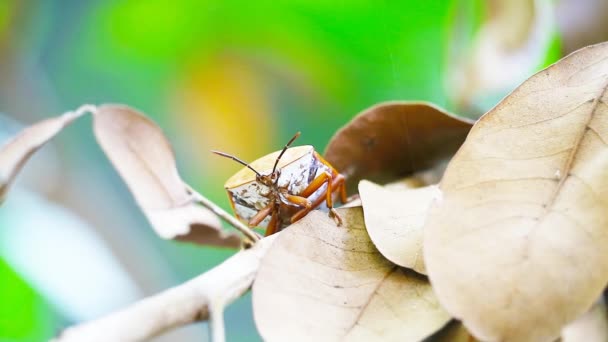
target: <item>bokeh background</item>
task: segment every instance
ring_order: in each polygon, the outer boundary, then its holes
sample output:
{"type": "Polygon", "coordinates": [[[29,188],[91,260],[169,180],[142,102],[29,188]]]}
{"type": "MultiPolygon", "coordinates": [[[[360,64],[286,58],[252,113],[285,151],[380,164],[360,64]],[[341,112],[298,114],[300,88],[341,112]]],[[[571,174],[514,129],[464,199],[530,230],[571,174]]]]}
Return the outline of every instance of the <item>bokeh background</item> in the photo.
{"type": "MultiPolygon", "coordinates": [[[[428,0],[279,1],[121,0],[0,0],[0,144],[28,124],[86,104],[124,103],[142,110],[160,124],[174,145],[182,177],[215,202],[230,210],[222,184],[240,166],[208,153],[212,149],[223,150],[249,161],[280,148],[298,130],[303,132],[297,144],[312,144],[321,152],[334,132],[362,109],[385,100],[429,100],[461,116],[478,117],[532,73],[577,48],[608,39],[608,3],[602,0],[516,0],[500,1],[428,0]]],[[[194,277],[230,256],[234,251],[161,240],[151,230],[128,191],[93,139],[90,118],[84,118],[66,130],[32,159],[0,210],[0,341],[37,341],[51,338],[67,326],[92,319],[194,277]]],[[[225,314],[228,341],[258,341],[248,295],[229,307],[225,314]]],[[[206,341],[207,325],[201,322],[161,336],[158,341],[206,341]]]]}

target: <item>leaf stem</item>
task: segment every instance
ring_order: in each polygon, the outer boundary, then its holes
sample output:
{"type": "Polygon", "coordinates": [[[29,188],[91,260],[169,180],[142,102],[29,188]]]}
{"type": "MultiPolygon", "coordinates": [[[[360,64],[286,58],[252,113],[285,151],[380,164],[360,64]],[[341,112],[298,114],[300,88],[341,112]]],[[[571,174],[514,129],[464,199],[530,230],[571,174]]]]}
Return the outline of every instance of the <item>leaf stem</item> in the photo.
{"type": "Polygon", "coordinates": [[[212,342],[225,342],[225,328],[223,314],[224,309],[225,305],[221,302],[221,298],[219,299],[214,299],[209,303],[209,308],[210,333],[212,342]]]}
{"type": "Polygon", "coordinates": [[[74,117],[75,118],[77,118],[87,113],[95,114],[97,111],[97,106],[89,104],[84,104],[77,108],[76,110],[65,113],[64,115],[70,115],[74,117]]]}

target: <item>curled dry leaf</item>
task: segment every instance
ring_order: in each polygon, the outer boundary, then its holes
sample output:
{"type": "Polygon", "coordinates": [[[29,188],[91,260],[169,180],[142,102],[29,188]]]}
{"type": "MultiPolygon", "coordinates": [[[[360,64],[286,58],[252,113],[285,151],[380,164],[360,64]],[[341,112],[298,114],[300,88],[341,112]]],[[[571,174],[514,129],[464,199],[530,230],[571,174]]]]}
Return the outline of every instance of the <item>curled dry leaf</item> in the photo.
{"type": "Polygon", "coordinates": [[[361,208],[337,209],[345,221],[341,228],[324,212],[314,211],[282,232],[263,259],[253,286],[253,302],[256,325],[266,341],[304,340],[308,341],[345,340],[399,340],[408,341],[419,340],[432,334],[446,324],[450,319],[446,312],[438,305],[430,285],[425,277],[392,264],[377,251],[366,232],[361,208]]]}
{"type": "Polygon", "coordinates": [[[416,189],[397,189],[380,186],[368,181],[362,180],[359,184],[359,191],[364,212],[365,225],[371,239],[382,255],[397,265],[409,268],[421,274],[426,274],[422,253],[423,237],[423,225],[432,201],[440,194],[437,186],[433,185],[416,189]]]}
{"type": "Polygon", "coordinates": [[[156,232],[165,239],[175,239],[217,246],[236,247],[240,246],[240,239],[237,235],[222,231],[220,220],[207,209],[197,205],[178,173],[173,152],[169,143],[159,127],[147,117],[131,108],[121,105],[105,105],[100,107],[94,117],[94,130],[98,142],[123,179],[156,232]]]}
{"type": "Polygon", "coordinates": [[[603,299],[593,305],[590,310],[565,327],[562,331],[561,342],[577,342],[581,341],[592,342],[603,342],[608,341],[608,309],[603,299]]]}
{"type": "Polygon", "coordinates": [[[11,184],[28,159],[39,149],[69,124],[90,110],[94,110],[93,106],[86,105],[73,112],[68,112],[60,116],[42,121],[32,125],[26,128],[0,148],[0,203],[2,202],[11,184]]]}
{"type": "Polygon", "coordinates": [[[586,311],[600,295],[608,280],[608,200],[608,151],[606,143],[608,139],[608,44],[604,43],[580,50],[530,78],[477,123],[462,147],[450,163],[441,182],[442,200],[430,211],[425,227],[424,256],[428,274],[441,302],[454,317],[461,319],[467,328],[481,340],[498,341],[536,341],[553,339],[559,336],[562,327],[586,311]]]}
{"type": "Polygon", "coordinates": [[[385,102],[369,108],[358,115],[332,137],[325,152],[325,158],[339,171],[346,176],[348,191],[353,192],[362,178],[380,183],[384,183],[404,177],[415,172],[430,169],[445,159],[450,158],[462,143],[472,126],[472,122],[454,116],[431,104],[422,102],[385,102]]]}

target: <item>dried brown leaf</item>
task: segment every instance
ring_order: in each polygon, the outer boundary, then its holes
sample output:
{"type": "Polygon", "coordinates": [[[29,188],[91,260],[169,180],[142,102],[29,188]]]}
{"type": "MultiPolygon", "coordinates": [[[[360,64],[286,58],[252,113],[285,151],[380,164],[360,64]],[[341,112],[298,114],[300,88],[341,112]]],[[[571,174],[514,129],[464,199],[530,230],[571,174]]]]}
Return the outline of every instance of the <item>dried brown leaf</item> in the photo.
{"type": "Polygon", "coordinates": [[[73,112],[68,112],[58,117],[47,119],[32,125],[26,128],[0,148],[0,203],[2,202],[10,186],[17,175],[30,157],[40,148],[50,140],[64,128],[92,108],[88,106],[84,106],[73,112]]]}
{"type": "Polygon", "coordinates": [[[451,319],[437,303],[430,285],[425,277],[399,267],[382,257],[370,240],[365,229],[361,208],[338,209],[344,220],[344,226],[338,227],[326,213],[314,211],[282,232],[263,259],[253,287],[253,302],[256,325],[266,341],[304,340],[308,341],[329,340],[419,340],[434,333],[451,319]]]}
{"type": "Polygon", "coordinates": [[[565,327],[562,331],[561,342],[577,342],[581,341],[590,342],[603,342],[608,341],[608,309],[604,301],[600,300],[593,305],[590,310],[565,327]]]}
{"type": "Polygon", "coordinates": [[[561,328],[589,309],[608,281],[608,255],[604,250],[608,243],[608,178],[605,173],[608,168],[608,92],[608,44],[604,43],[580,50],[530,78],[476,124],[464,144],[450,163],[440,185],[443,197],[430,212],[425,227],[424,258],[428,273],[441,302],[454,317],[461,319],[467,328],[481,340],[500,341],[533,341],[550,340],[559,336],[561,328]]]}
{"type": "Polygon", "coordinates": [[[217,246],[236,247],[240,246],[240,239],[237,235],[222,231],[220,220],[211,212],[196,203],[178,173],[173,152],[169,143],[159,127],[147,117],[131,108],[121,105],[105,105],[100,107],[94,117],[94,130],[98,142],[131,191],[142,210],[157,233],[165,239],[175,239],[217,246]]]}
{"type": "Polygon", "coordinates": [[[426,274],[422,253],[423,237],[423,226],[432,201],[439,195],[438,188],[434,185],[416,189],[408,189],[385,187],[363,180],[359,184],[359,191],[364,212],[365,225],[371,239],[382,255],[397,265],[409,268],[421,274],[426,274]]]}
{"type": "Polygon", "coordinates": [[[406,176],[415,172],[430,169],[445,159],[450,158],[464,140],[473,123],[463,118],[458,118],[431,104],[422,102],[385,102],[364,110],[336,133],[330,141],[325,153],[325,158],[339,171],[346,176],[349,192],[355,191],[360,179],[366,179],[383,184],[406,176]]]}

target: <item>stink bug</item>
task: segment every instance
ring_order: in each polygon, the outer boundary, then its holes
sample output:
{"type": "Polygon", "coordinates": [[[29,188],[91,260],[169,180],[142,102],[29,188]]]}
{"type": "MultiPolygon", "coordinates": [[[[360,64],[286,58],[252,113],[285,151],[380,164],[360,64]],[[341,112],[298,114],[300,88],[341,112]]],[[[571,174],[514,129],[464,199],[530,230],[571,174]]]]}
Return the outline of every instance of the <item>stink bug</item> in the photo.
{"type": "Polygon", "coordinates": [[[249,164],[232,155],[216,151],[212,152],[224,157],[230,158],[245,166],[226,181],[225,185],[231,205],[238,219],[253,227],[257,226],[266,228],[265,236],[270,235],[305,216],[309,212],[325,203],[329,211],[329,215],[335,218],[339,226],[343,221],[333,207],[333,195],[338,192],[342,203],[346,203],[345,177],[339,173],[309,145],[289,148],[300,133],[299,131],[282,149],[258,159],[249,164]]]}

